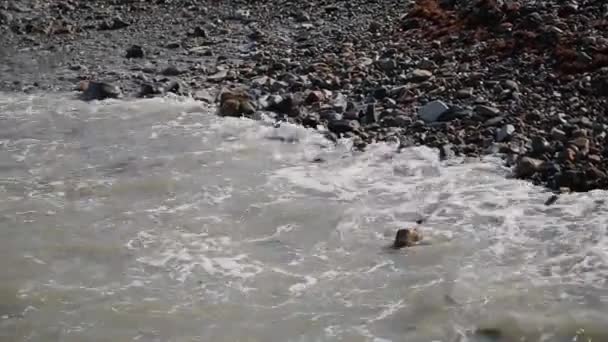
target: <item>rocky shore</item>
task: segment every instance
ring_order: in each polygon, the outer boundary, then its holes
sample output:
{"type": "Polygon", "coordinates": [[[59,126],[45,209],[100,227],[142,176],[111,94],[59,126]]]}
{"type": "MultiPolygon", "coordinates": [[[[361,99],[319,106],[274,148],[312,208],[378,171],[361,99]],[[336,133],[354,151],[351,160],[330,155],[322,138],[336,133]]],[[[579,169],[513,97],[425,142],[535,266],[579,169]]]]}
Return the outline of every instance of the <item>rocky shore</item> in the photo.
{"type": "Polygon", "coordinates": [[[443,158],[499,153],[514,170],[516,176],[558,191],[585,191],[608,188],[608,3],[602,0],[431,0],[219,1],[171,0],[139,1],[135,0],[63,1],[0,1],[0,90],[26,92],[83,90],[87,100],[103,97],[151,97],[169,92],[193,96],[202,101],[219,102],[220,114],[252,116],[256,111],[268,111],[279,119],[313,127],[326,127],[332,140],[340,136],[352,137],[359,149],[374,141],[398,141],[404,146],[423,144],[438,148],[443,158]]]}

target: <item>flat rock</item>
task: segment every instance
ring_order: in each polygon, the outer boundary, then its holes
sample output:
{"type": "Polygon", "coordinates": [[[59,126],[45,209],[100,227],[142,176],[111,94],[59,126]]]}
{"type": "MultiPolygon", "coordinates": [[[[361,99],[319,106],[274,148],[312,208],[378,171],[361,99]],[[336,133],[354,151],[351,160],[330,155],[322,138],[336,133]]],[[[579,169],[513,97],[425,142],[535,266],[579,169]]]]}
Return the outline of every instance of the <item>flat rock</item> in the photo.
{"type": "Polygon", "coordinates": [[[439,100],[434,101],[430,102],[423,106],[418,112],[418,116],[427,123],[434,122],[438,121],[441,115],[449,111],[449,106],[443,102],[439,100]]]}

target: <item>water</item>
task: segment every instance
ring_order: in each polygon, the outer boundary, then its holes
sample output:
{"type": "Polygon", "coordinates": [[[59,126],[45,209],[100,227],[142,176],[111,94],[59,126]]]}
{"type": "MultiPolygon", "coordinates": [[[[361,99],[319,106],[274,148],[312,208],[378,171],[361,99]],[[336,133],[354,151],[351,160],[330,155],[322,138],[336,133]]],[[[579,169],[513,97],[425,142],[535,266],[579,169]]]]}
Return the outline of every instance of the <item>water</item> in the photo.
{"type": "Polygon", "coordinates": [[[65,95],[27,95],[0,94],[0,337],[2,341],[541,341],[607,341],[608,279],[606,192],[566,195],[550,208],[542,204],[549,195],[542,189],[504,176],[509,174],[496,159],[440,164],[434,151],[419,147],[395,153],[395,146],[378,144],[363,153],[351,151],[347,140],[334,147],[312,131],[286,125],[276,128],[266,122],[215,117],[213,109],[183,97],[84,104],[65,95]],[[429,219],[421,228],[430,245],[395,252],[387,249],[397,228],[410,225],[423,216],[429,219]],[[474,337],[475,328],[498,328],[501,332],[474,337]]]}

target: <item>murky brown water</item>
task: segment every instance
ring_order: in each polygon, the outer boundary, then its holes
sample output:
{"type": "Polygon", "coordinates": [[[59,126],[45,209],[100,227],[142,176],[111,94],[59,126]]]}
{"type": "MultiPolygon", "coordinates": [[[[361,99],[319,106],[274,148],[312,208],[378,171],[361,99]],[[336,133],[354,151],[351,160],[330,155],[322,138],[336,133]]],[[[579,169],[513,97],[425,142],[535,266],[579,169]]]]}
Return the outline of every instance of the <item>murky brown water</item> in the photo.
{"type": "Polygon", "coordinates": [[[0,341],[521,341],[571,341],[577,333],[580,340],[606,341],[608,254],[605,191],[561,197],[555,206],[542,206],[549,194],[525,183],[504,178],[505,171],[491,160],[449,166],[440,164],[431,150],[411,149],[396,155],[392,146],[378,145],[363,153],[351,154],[347,142],[334,148],[307,130],[284,126],[278,129],[260,122],[215,117],[210,109],[190,100],[166,99],[85,104],[62,95],[31,96],[0,94],[0,341]],[[396,228],[411,224],[422,215],[430,217],[422,230],[432,245],[399,252],[386,251],[396,228]],[[472,331],[479,327],[500,329],[474,338],[472,331]],[[295,143],[281,143],[275,136],[294,138],[295,143]],[[321,156],[326,163],[310,163],[321,156]]]}

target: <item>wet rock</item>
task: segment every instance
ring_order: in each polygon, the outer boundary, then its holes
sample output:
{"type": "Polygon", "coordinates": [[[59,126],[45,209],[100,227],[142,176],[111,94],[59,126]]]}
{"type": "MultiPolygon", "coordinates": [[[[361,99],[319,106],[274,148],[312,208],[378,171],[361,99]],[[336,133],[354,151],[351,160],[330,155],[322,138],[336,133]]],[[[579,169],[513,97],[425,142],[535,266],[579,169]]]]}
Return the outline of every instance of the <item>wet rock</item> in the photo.
{"type": "Polygon", "coordinates": [[[140,91],[138,95],[138,97],[143,98],[153,97],[162,94],[162,90],[155,86],[151,84],[143,84],[140,89],[140,91]]]}
{"type": "Polygon", "coordinates": [[[273,99],[267,109],[278,113],[287,115],[291,117],[297,117],[300,113],[300,109],[298,105],[298,101],[290,94],[283,97],[280,97],[273,99]]]}
{"type": "Polygon", "coordinates": [[[82,96],[83,100],[88,101],[97,100],[101,100],[113,98],[118,98],[122,96],[121,90],[117,86],[106,82],[89,81],[81,83],[80,89],[83,91],[82,96]]]}
{"type": "Polygon", "coordinates": [[[177,81],[173,81],[167,85],[166,90],[166,92],[171,93],[178,95],[188,95],[189,93],[188,87],[183,83],[183,82],[175,80],[177,81]]]}
{"type": "Polygon", "coordinates": [[[496,139],[498,142],[502,142],[511,138],[511,137],[515,132],[515,128],[512,124],[507,124],[497,131],[496,135],[496,139]]]}
{"type": "Polygon", "coordinates": [[[315,128],[315,129],[321,124],[319,115],[315,113],[308,113],[302,120],[302,124],[304,127],[315,128]]]}
{"type": "Polygon", "coordinates": [[[519,161],[516,168],[515,172],[518,177],[522,178],[529,177],[533,175],[537,172],[541,171],[543,165],[543,161],[541,160],[528,157],[522,157],[519,161]]]}
{"type": "Polygon", "coordinates": [[[364,122],[366,124],[372,124],[377,122],[378,120],[378,115],[376,110],[374,104],[368,104],[365,111],[364,122]]]}
{"type": "Polygon", "coordinates": [[[428,123],[434,122],[438,121],[441,116],[450,110],[449,106],[443,102],[439,100],[434,101],[430,102],[423,106],[418,112],[418,116],[423,120],[428,123]]]}
{"type": "Polygon", "coordinates": [[[255,109],[251,102],[250,96],[244,91],[240,91],[234,90],[232,91],[227,91],[223,92],[220,96],[220,102],[219,115],[224,116],[231,116],[236,117],[246,115],[250,115],[254,113],[255,109]]]}
{"type": "Polygon", "coordinates": [[[452,149],[452,145],[450,144],[443,144],[439,149],[440,160],[445,160],[453,158],[455,155],[454,151],[452,149]]]}
{"type": "Polygon", "coordinates": [[[559,198],[558,196],[554,194],[549,198],[547,200],[544,204],[547,206],[549,206],[555,203],[556,203],[559,198]]]}
{"type": "Polygon", "coordinates": [[[415,228],[407,228],[403,229],[399,229],[396,234],[395,239],[392,246],[395,249],[400,249],[406,247],[411,247],[415,245],[421,241],[423,237],[421,233],[415,228]]]}
{"type": "Polygon", "coordinates": [[[533,153],[537,155],[540,155],[550,150],[551,146],[549,142],[543,137],[539,136],[534,136],[536,137],[533,137],[531,142],[532,152],[533,153]]]}
{"type": "Polygon", "coordinates": [[[142,47],[138,45],[133,45],[126,50],[126,58],[130,58],[128,59],[135,58],[143,58],[144,56],[144,51],[142,47]]]}
{"type": "Polygon", "coordinates": [[[354,120],[349,120],[340,119],[336,120],[333,120],[328,123],[327,127],[329,131],[338,135],[353,132],[359,130],[360,126],[358,122],[354,120]]]}

